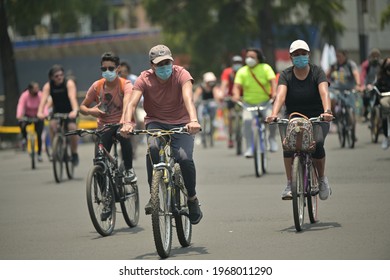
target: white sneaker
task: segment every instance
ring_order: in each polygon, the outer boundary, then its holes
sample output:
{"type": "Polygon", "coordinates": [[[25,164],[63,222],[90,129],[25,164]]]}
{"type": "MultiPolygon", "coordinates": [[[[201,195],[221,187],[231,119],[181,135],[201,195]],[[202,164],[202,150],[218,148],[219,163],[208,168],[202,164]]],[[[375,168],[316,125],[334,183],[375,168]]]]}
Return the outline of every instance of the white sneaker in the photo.
{"type": "Polygon", "coordinates": [[[252,148],[248,148],[244,155],[246,158],[253,158],[253,152],[252,148]]]}
{"type": "Polygon", "coordinates": [[[387,137],[386,136],[383,140],[381,145],[382,149],[386,150],[387,149],[389,148],[389,138],[387,137]]]}
{"type": "Polygon", "coordinates": [[[274,137],[273,138],[269,138],[270,150],[272,152],[277,152],[278,150],[278,144],[274,137]]]}
{"type": "Polygon", "coordinates": [[[290,200],[292,199],[291,184],[292,183],[288,182],[286,187],[284,191],[282,193],[282,200],[290,200]]]}
{"type": "Polygon", "coordinates": [[[326,200],[330,196],[332,192],[330,186],[329,188],[328,178],[324,176],[325,177],[320,178],[319,187],[319,198],[322,200],[326,200]]]}

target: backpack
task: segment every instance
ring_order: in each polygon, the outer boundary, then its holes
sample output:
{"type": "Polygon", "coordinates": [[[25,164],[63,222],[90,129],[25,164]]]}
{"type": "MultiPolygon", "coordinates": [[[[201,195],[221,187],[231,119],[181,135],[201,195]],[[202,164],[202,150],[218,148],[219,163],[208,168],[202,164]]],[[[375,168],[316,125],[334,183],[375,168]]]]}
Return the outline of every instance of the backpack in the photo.
{"type": "Polygon", "coordinates": [[[311,122],[308,117],[299,113],[295,112],[290,114],[289,118],[289,122],[287,125],[285,136],[282,141],[283,151],[290,151],[297,152],[295,151],[308,152],[314,152],[316,147],[316,143],[314,139],[313,126],[311,122]],[[298,117],[292,117],[294,116],[300,116],[298,117]]]}

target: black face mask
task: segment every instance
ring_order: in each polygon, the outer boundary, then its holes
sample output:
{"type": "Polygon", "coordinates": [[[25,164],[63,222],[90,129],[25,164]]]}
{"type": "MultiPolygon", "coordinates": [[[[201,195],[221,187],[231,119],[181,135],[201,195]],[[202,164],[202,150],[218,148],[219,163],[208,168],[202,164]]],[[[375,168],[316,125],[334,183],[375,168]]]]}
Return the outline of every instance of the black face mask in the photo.
{"type": "Polygon", "coordinates": [[[375,59],[370,61],[371,65],[376,66],[380,65],[379,64],[379,60],[375,59]]]}

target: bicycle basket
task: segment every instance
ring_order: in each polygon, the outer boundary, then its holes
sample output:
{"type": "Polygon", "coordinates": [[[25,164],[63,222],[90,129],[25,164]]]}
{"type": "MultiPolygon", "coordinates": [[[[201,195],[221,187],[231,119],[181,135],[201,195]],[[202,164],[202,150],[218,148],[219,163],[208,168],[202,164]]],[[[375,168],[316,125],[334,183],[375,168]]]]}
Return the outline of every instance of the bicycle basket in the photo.
{"type": "MultiPolygon", "coordinates": [[[[285,129],[281,130],[284,126],[279,126],[279,129],[282,140],[282,146],[284,151],[292,151],[313,152],[316,147],[316,142],[314,136],[314,131],[313,126],[310,120],[305,116],[301,114],[297,113],[290,114],[289,122],[285,125],[285,129]],[[297,117],[292,118],[293,115],[297,117]]],[[[317,129],[317,134],[319,134],[317,129]]]]}

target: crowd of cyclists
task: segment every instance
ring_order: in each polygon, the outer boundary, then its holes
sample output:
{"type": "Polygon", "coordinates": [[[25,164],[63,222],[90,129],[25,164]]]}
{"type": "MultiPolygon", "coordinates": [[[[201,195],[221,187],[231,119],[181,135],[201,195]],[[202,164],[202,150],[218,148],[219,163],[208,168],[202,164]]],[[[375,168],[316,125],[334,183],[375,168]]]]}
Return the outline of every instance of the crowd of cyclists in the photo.
{"type": "MultiPolygon", "coordinates": [[[[77,129],[77,120],[79,113],[96,117],[98,128],[108,123],[123,123],[119,136],[118,131],[108,131],[103,143],[106,149],[110,150],[113,136],[117,137],[121,144],[123,158],[126,171],[126,180],[133,182],[137,180],[133,166],[133,160],[137,153],[135,149],[138,143],[130,140],[129,132],[137,128],[158,128],[167,129],[184,126],[188,129],[189,135],[177,135],[172,142],[173,152],[180,165],[188,192],[189,216],[192,224],[198,224],[203,215],[196,192],[196,170],[193,156],[196,133],[201,131],[201,122],[206,109],[214,126],[218,110],[224,113],[227,148],[234,148],[233,111],[238,100],[248,105],[266,106],[265,114],[267,123],[274,121],[279,117],[298,112],[309,117],[316,117],[320,115],[329,123],[322,128],[324,136],[332,129],[331,121],[337,122],[338,107],[337,103],[339,91],[351,91],[349,105],[353,108],[355,120],[361,117],[363,122],[368,122],[375,88],[382,92],[390,91],[390,58],[382,58],[379,49],[372,49],[367,59],[360,67],[342,50],[336,51],[337,61],[325,74],[321,67],[312,63],[310,57],[310,48],[305,41],[297,40],[291,43],[289,51],[292,66],[277,74],[268,63],[261,50],[256,48],[248,48],[241,54],[232,55],[229,67],[222,70],[219,78],[214,72],[205,72],[200,82],[196,83],[189,71],[182,67],[174,64],[174,58],[169,48],[163,44],[155,46],[149,50],[150,69],[141,72],[139,76],[132,74],[129,64],[120,60],[118,56],[111,52],[104,53],[100,59],[102,75],[89,88],[80,106],[77,101],[77,84],[71,77],[66,77],[62,65],[53,65],[48,74],[48,80],[40,91],[38,82],[31,82],[21,96],[18,104],[17,113],[23,137],[22,144],[26,143],[26,135],[24,117],[37,117],[36,130],[38,137],[38,160],[42,162],[42,132],[44,128],[44,120],[52,113],[68,113],[67,128],[71,130],[77,129]]],[[[313,158],[320,177],[319,193],[321,199],[326,200],[332,192],[325,174],[325,151],[323,143],[318,143],[313,158]]],[[[253,114],[242,109],[242,125],[246,148],[243,154],[247,158],[254,157],[251,145],[253,114]]],[[[148,150],[141,153],[148,153],[146,170],[150,186],[152,168],[151,164],[158,161],[158,150],[154,138],[147,138],[148,150]]],[[[291,153],[283,152],[287,181],[286,187],[282,194],[282,200],[291,199],[291,175],[289,170],[291,153]]],[[[279,146],[276,137],[276,126],[268,126],[269,131],[268,146],[270,152],[278,152],[279,146]]],[[[386,150],[389,146],[388,123],[383,116],[382,130],[384,135],[381,147],[386,150]]],[[[71,140],[72,160],[76,166],[79,161],[77,150],[78,136],[73,135],[71,140]]],[[[382,97],[379,102],[384,113],[390,110],[390,97],[382,97]]],[[[55,124],[49,121],[50,136],[53,140],[55,124]]],[[[150,214],[150,202],[145,207],[146,214],[150,214]]]]}

